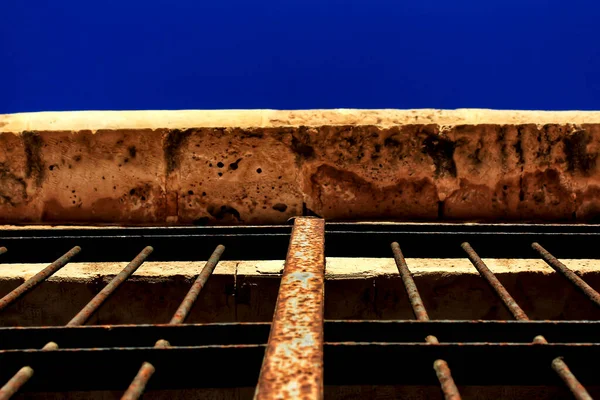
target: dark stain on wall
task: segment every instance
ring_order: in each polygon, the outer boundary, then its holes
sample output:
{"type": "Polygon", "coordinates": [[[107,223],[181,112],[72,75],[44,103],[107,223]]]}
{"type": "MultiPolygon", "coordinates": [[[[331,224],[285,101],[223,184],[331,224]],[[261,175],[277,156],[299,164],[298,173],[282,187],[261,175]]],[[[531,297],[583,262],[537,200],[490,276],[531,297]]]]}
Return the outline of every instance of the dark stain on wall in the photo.
{"type": "Polygon", "coordinates": [[[164,152],[167,175],[173,171],[178,167],[181,154],[181,148],[188,140],[191,135],[194,131],[193,129],[180,130],[178,129],[174,129],[169,131],[165,140],[164,147],[164,152]]]}
{"type": "Polygon", "coordinates": [[[563,139],[564,148],[567,164],[567,171],[572,172],[579,172],[587,176],[592,172],[596,165],[597,158],[598,154],[591,154],[587,152],[587,145],[590,143],[591,139],[590,135],[584,129],[573,133],[563,139]]]}
{"type": "Polygon", "coordinates": [[[41,156],[41,149],[44,143],[41,137],[37,132],[26,131],[22,134],[25,149],[26,159],[26,177],[34,179],[37,186],[40,187],[44,179],[46,168],[41,156]]]}
{"type": "Polygon", "coordinates": [[[429,134],[423,142],[423,151],[431,157],[435,166],[435,177],[449,175],[453,177],[457,177],[456,165],[453,157],[456,145],[454,142],[442,136],[435,134],[429,134]]]}

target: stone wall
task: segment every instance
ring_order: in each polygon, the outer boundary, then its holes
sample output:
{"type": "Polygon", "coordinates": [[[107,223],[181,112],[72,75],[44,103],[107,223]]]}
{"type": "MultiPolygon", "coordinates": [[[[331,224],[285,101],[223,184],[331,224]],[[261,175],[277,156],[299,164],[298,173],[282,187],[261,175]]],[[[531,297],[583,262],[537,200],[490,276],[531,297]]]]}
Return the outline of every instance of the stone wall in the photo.
{"type": "Polygon", "coordinates": [[[258,110],[252,111],[166,111],[41,113],[0,115],[0,223],[135,224],[279,224],[296,215],[318,215],[329,220],[479,221],[595,222],[600,214],[600,166],[597,161],[600,144],[600,112],[540,112],[473,110],[333,110],[287,111],[258,110]]]}

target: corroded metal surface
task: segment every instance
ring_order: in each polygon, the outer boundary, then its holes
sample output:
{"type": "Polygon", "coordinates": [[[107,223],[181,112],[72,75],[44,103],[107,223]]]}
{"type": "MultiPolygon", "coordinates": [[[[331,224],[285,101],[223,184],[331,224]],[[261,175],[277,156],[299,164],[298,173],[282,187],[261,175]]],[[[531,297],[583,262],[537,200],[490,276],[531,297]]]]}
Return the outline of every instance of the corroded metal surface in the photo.
{"type": "Polygon", "coordinates": [[[127,390],[121,398],[123,400],[137,399],[141,397],[149,380],[155,372],[155,368],[152,364],[148,362],[144,362],[142,366],[138,372],[130,385],[127,390]]]}
{"type": "Polygon", "coordinates": [[[529,320],[526,314],[508,292],[496,277],[472,248],[469,243],[465,242],[461,246],[467,254],[469,259],[481,275],[497,294],[499,296],[503,303],[517,320],[529,320]]]}
{"type": "Polygon", "coordinates": [[[585,388],[577,379],[563,360],[562,357],[558,357],[553,360],[551,364],[553,369],[560,377],[563,381],[568,387],[575,398],[579,400],[592,400],[592,398],[585,388]]]}
{"type": "Polygon", "coordinates": [[[152,246],[147,246],[116,276],[88,303],[86,305],[67,325],[72,326],[80,325],[84,324],[103,303],[113,294],[126,279],[135,272],[153,251],[152,246]]]}
{"type": "Polygon", "coordinates": [[[452,376],[450,369],[447,362],[438,358],[434,363],[434,368],[437,377],[440,383],[445,400],[460,400],[461,396],[452,376]]]}
{"type": "Polygon", "coordinates": [[[561,262],[545,249],[537,243],[533,243],[532,248],[538,252],[547,264],[551,266],[556,271],[563,275],[589,298],[593,302],[600,307],[600,294],[561,262]]]}
{"type": "Polygon", "coordinates": [[[31,367],[27,366],[22,368],[0,389],[0,399],[3,400],[8,399],[16,393],[19,389],[23,385],[34,375],[34,371],[31,367]]]}
{"type": "Polygon", "coordinates": [[[188,292],[172,318],[169,323],[172,324],[179,324],[184,322],[200,293],[200,292],[213,272],[221,257],[225,249],[224,245],[219,245],[214,251],[194,283],[188,292]]]}
{"type": "MultiPolygon", "coordinates": [[[[416,285],[401,250],[400,246],[397,242],[393,242],[391,246],[396,264],[408,295],[414,313],[418,321],[429,321],[429,317],[416,285]]],[[[461,400],[460,394],[452,376],[451,371],[446,361],[439,359],[434,362],[434,369],[441,386],[444,396],[446,400],[461,400]]],[[[432,344],[439,344],[437,337],[432,335],[426,336],[426,342],[432,344]]]]}
{"type": "Polygon", "coordinates": [[[297,218],[295,221],[279,291],[275,313],[254,399],[319,399],[323,397],[323,324],[325,259],[324,254],[324,220],[313,218],[297,218]]]}
{"type": "Polygon", "coordinates": [[[420,321],[427,321],[429,318],[425,307],[411,274],[398,243],[394,241],[391,245],[397,267],[406,290],[415,316],[420,321]]]}
{"type": "Polygon", "coordinates": [[[7,252],[7,248],[5,247],[0,247],[0,255],[7,252]]]}
{"type": "MultiPolygon", "coordinates": [[[[467,253],[469,258],[481,275],[491,286],[501,299],[504,304],[517,320],[524,321],[529,321],[529,318],[523,310],[519,307],[517,303],[504,287],[471,246],[466,242],[461,245],[467,253]]],[[[592,398],[584,387],[570,370],[561,357],[558,357],[552,360],[552,368],[567,386],[575,398],[579,400],[591,400],[592,398]]],[[[548,342],[543,335],[536,335],[533,340],[533,344],[538,345],[548,345],[548,342]]],[[[534,246],[538,243],[534,243],[533,246],[537,251],[544,250],[538,245],[539,249],[534,246]]]]}
{"type": "Polygon", "coordinates": [[[82,250],[79,246],[76,246],[38,273],[9,293],[0,300],[0,311],[4,309],[23,295],[34,288],[39,284],[55,273],[63,267],[76,255],[82,250]]]}
{"type": "MultiPolygon", "coordinates": [[[[79,326],[84,324],[120,286],[127,278],[136,271],[153,251],[152,246],[147,246],[116,276],[89,302],[84,307],[66,326],[79,326]]],[[[5,385],[0,391],[0,400],[8,399],[30,380],[33,375],[33,370],[30,366],[25,366],[18,371],[5,385]]],[[[51,351],[58,350],[60,346],[55,342],[49,342],[41,348],[44,351],[51,351]]],[[[70,252],[77,250],[76,255],[80,248],[76,247],[70,252]]],[[[46,268],[49,269],[52,265],[46,268]]],[[[67,254],[60,259],[67,256],[67,254]]],[[[64,264],[69,260],[67,259],[64,264]]]]}
{"type": "MultiPolygon", "coordinates": [[[[224,245],[218,245],[212,254],[194,283],[188,292],[169,323],[169,325],[175,325],[183,323],[187,317],[199,295],[202,289],[214,271],[225,249],[224,245]]],[[[134,379],[122,397],[121,400],[132,400],[140,398],[144,391],[147,384],[156,370],[154,366],[148,362],[144,362],[134,379]]],[[[156,348],[166,348],[171,345],[167,340],[159,339],[154,346],[156,348]]]]}

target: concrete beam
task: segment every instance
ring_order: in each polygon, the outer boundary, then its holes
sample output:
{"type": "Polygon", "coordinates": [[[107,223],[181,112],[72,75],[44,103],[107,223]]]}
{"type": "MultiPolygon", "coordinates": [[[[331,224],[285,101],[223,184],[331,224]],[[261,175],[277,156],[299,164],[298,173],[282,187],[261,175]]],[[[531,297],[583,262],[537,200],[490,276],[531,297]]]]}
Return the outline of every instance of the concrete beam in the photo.
{"type": "Polygon", "coordinates": [[[202,111],[68,112],[0,115],[0,223],[207,224],[258,224],[281,223],[296,215],[317,215],[332,220],[574,221],[595,221],[600,215],[600,166],[597,161],[600,144],[600,112],[542,112],[478,110],[392,110],[230,111],[202,111]]]}
{"type": "MultiPolygon", "coordinates": [[[[413,314],[394,260],[390,258],[328,258],[325,279],[325,319],[413,319],[413,314]]],[[[255,321],[272,321],[285,260],[271,261],[220,261],[191,312],[188,323],[212,322],[255,321]]],[[[92,324],[167,323],[206,262],[157,262],[147,261],[137,270],[91,319],[92,324]]],[[[511,319],[511,317],[468,259],[410,259],[406,259],[431,319],[511,319]]],[[[0,314],[0,325],[5,326],[29,326],[64,325],[128,263],[104,263],[70,263],[0,314]]],[[[550,320],[569,319],[600,319],[600,310],[563,277],[555,272],[542,259],[489,259],[484,261],[532,319],[550,320]]],[[[4,295],[44,268],[48,264],[0,264],[0,296],[4,295]]],[[[593,287],[600,288],[600,270],[598,260],[560,260],[593,287]]]]}

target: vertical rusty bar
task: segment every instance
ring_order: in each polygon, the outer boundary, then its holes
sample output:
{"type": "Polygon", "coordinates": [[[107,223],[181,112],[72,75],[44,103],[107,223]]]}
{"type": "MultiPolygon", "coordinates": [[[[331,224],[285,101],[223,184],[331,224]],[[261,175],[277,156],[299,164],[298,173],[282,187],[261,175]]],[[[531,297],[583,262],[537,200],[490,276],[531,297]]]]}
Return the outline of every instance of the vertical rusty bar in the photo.
{"type": "MultiPolygon", "coordinates": [[[[84,307],[66,326],[76,326],[84,324],[93,314],[118,288],[129,276],[135,272],[152,252],[154,248],[147,246],[116,276],[89,302],[84,307]]],[[[8,399],[18,391],[33,376],[34,370],[29,366],[25,366],[18,371],[0,390],[0,400],[4,400],[8,399]]],[[[48,351],[56,350],[59,346],[54,342],[49,342],[41,349],[48,351]]]]}
{"type": "Polygon", "coordinates": [[[256,399],[323,399],[323,346],[324,278],[325,263],[324,250],[324,238],[325,222],[321,219],[304,217],[295,219],[280,287],[267,347],[254,397],[256,399]]]}
{"type": "Polygon", "coordinates": [[[30,290],[34,289],[35,287],[66,265],[71,259],[81,251],[80,246],[76,246],[55,261],[26,281],[18,287],[0,299],[0,312],[30,290]]]}
{"type": "Polygon", "coordinates": [[[600,294],[590,286],[586,282],[567,267],[544,248],[537,243],[533,243],[532,248],[539,253],[546,263],[556,271],[560,273],[574,285],[589,299],[596,305],[600,307],[600,294]]]}
{"type": "MultiPolygon", "coordinates": [[[[219,245],[214,251],[207,262],[170,321],[169,324],[174,325],[183,323],[187,317],[205,284],[214,271],[225,249],[224,245],[219,245]]],[[[144,391],[147,384],[151,378],[155,371],[155,367],[149,362],[144,362],[134,379],[124,394],[120,399],[131,400],[140,398],[144,391]]],[[[161,339],[155,343],[155,348],[162,348],[170,346],[168,341],[161,339]]]]}
{"type": "MultiPolygon", "coordinates": [[[[504,304],[517,320],[528,321],[529,319],[525,312],[520,308],[516,302],[483,261],[469,244],[465,242],[461,246],[467,253],[468,257],[480,274],[488,283],[498,295],[504,304]]],[[[593,400],[587,391],[570,370],[561,357],[557,357],[551,363],[552,368],[567,386],[575,398],[579,400],[593,400]]],[[[549,344],[543,336],[539,335],[534,338],[533,342],[537,344],[549,344]]]]}
{"type": "Polygon", "coordinates": [[[6,247],[0,247],[0,255],[6,253],[8,251],[6,247]]]}
{"type": "MultiPolygon", "coordinates": [[[[394,241],[391,246],[395,261],[409,298],[414,313],[418,321],[429,321],[429,317],[417,287],[398,243],[394,241]]],[[[433,366],[441,386],[442,391],[446,400],[460,400],[461,396],[451,374],[451,371],[446,361],[437,358],[433,366]]],[[[439,344],[437,337],[430,335],[425,338],[427,343],[434,344],[439,344]]]]}

